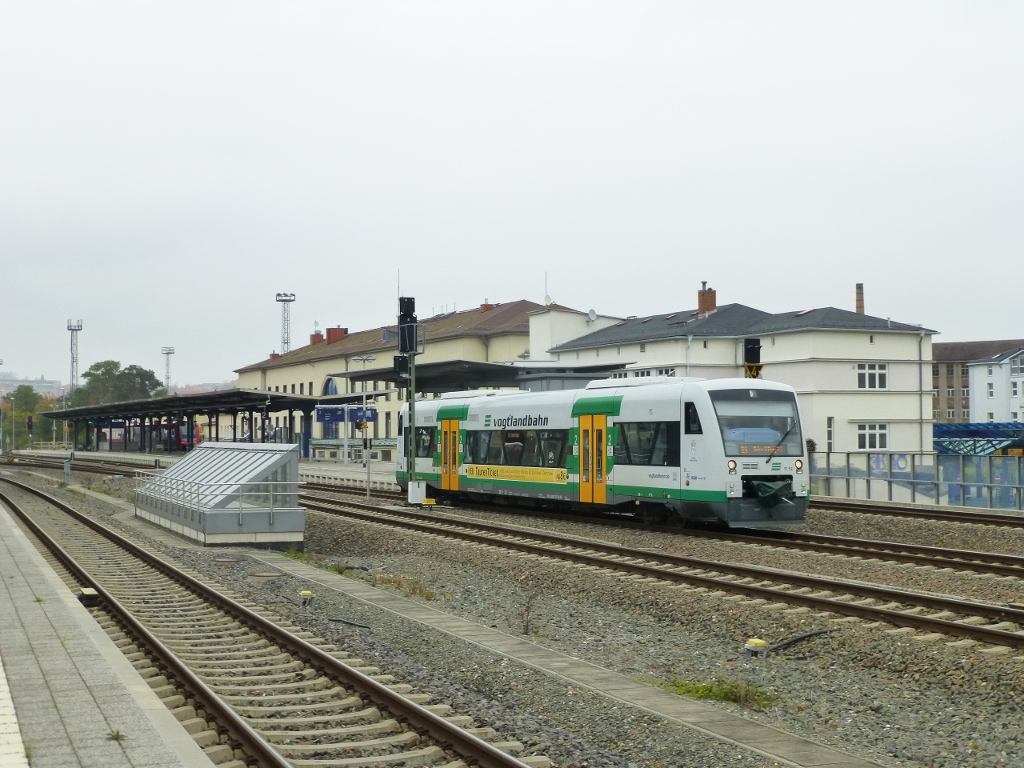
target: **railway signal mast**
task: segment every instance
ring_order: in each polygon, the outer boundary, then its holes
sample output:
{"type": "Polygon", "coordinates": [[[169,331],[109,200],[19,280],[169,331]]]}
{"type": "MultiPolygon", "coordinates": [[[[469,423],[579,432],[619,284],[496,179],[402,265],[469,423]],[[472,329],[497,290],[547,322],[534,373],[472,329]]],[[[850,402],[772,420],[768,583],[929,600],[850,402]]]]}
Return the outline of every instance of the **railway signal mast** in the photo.
{"type": "Polygon", "coordinates": [[[399,297],[398,342],[400,356],[395,357],[396,373],[408,375],[409,429],[409,440],[406,446],[406,462],[409,474],[408,487],[408,502],[416,504],[423,503],[426,491],[425,482],[415,480],[416,421],[415,414],[416,390],[415,365],[415,356],[420,354],[419,328],[415,311],[415,299],[411,297],[399,297]]]}
{"type": "Polygon", "coordinates": [[[175,353],[175,347],[162,347],[161,352],[166,357],[165,368],[165,389],[169,395],[170,392],[170,356],[175,353]]]}
{"type": "Polygon", "coordinates": [[[295,293],[276,293],[276,301],[282,304],[282,324],[281,353],[284,354],[290,351],[290,303],[295,301],[295,293]]]}

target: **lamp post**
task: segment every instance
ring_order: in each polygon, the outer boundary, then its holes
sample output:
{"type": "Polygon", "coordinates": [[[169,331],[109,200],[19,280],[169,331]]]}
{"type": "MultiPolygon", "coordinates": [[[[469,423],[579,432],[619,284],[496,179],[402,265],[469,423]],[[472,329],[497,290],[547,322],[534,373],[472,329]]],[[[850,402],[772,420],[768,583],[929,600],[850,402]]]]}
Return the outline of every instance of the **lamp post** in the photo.
{"type": "MultiPolygon", "coordinates": [[[[371,474],[370,459],[368,447],[368,439],[364,434],[363,441],[363,455],[364,465],[367,471],[366,476],[366,498],[370,499],[370,482],[371,474]]],[[[365,384],[364,380],[363,387],[363,401],[362,405],[364,417],[363,426],[364,433],[368,432],[368,424],[365,418],[366,416],[367,401],[365,384]]],[[[353,360],[362,363],[364,372],[367,362],[373,362],[377,359],[371,355],[353,356],[353,360]]]]}

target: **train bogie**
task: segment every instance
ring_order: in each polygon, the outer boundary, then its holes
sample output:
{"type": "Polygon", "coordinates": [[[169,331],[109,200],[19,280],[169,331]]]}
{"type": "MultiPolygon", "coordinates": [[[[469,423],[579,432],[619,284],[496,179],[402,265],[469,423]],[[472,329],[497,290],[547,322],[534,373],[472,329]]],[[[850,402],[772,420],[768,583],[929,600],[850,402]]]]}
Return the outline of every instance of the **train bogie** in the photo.
{"type": "Polygon", "coordinates": [[[807,462],[795,394],[789,386],[748,379],[667,379],[596,381],[581,390],[539,393],[481,391],[448,394],[437,400],[417,402],[413,467],[407,454],[409,442],[408,407],[402,411],[405,440],[399,445],[398,482],[405,488],[413,468],[416,480],[425,482],[432,496],[520,500],[535,505],[571,507],[584,510],[625,512],[646,517],[713,522],[746,527],[800,524],[804,518],[809,490],[807,462]]]}

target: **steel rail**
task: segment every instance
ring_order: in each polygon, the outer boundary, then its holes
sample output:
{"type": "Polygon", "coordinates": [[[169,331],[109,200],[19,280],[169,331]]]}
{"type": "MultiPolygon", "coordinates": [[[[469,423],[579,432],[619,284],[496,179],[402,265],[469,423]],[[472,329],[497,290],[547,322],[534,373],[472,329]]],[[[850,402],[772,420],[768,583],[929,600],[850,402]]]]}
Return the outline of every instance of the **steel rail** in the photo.
{"type": "Polygon", "coordinates": [[[931,508],[916,509],[878,504],[860,503],[841,499],[824,501],[820,499],[810,502],[810,509],[822,511],[832,510],[888,516],[920,518],[956,522],[1024,528],[1024,516],[992,514],[980,512],[957,512],[931,508]]]}
{"type": "MultiPolygon", "coordinates": [[[[144,562],[235,617],[255,631],[264,634],[268,639],[296,655],[325,674],[358,691],[422,732],[483,768],[528,768],[526,764],[421,706],[414,703],[368,676],[346,665],[326,652],[299,638],[128,540],[42,491],[6,478],[1,479],[47,501],[136,556],[144,562]]],[[[253,730],[246,724],[245,729],[253,730]]]]}
{"type": "Polygon", "coordinates": [[[233,748],[238,748],[266,768],[290,768],[290,764],[267,742],[225,703],[162,642],[154,635],[115,597],[15,503],[1,491],[0,498],[63,565],[83,584],[95,590],[104,602],[107,608],[173,677],[175,681],[211,715],[219,731],[227,733],[234,741],[233,748]]]}
{"type": "MultiPolygon", "coordinates": [[[[482,509],[499,511],[504,514],[540,516],[544,519],[567,520],[580,523],[606,525],[627,529],[725,541],[869,558],[1024,578],[1024,557],[1002,554],[924,546],[876,540],[856,539],[789,531],[764,530],[754,533],[730,532],[649,524],[616,516],[599,518],[553,513],[547,510],[533,510],[478,504],[482,509]]],[[[307,483],[303,486],[305,490],[338,490],[327,485],[307,483]]],[[[308,500],[322,497],[307,496],[308,500]]]]}
{"type": "MultiPolygon", "coordinates": [[[[1018,648],[1024,648],[1024,634],[913,615],[900,611],[723,580],[634,562],[626,562],[527,542],[492,538],[486,534],[438,526],[399,517],[426,517],[413,513],[381,509],[359,503],[339,500],[336,504],[360,509],[336,510],[325,504],[307,504],[310,508],[336,512],[372,523],[397,525],[432,535],[445,535],[483,545],[515,550],[544,557],[561,559],[605,569],[618,570],[657,580],[691,584],[713,590],[737,593],[774,602],[782,602],[904,626],[1018,648]],[[385,521],[382,515],[395,517],[385,521]]],[[[627,548],[599,542],[529,532],[485,524],[437,521],[445,526],[477,527],[492,534],[529,538],[552,545],[597,551],[635,561],[655,561],[704,572],[713,571],[746,578],[785,583],[801,587],[953,612],[1002,621],[1024,622],[1024,610],[1014,608],[932,596],[751,566],[740,566],[627,548]]]]}

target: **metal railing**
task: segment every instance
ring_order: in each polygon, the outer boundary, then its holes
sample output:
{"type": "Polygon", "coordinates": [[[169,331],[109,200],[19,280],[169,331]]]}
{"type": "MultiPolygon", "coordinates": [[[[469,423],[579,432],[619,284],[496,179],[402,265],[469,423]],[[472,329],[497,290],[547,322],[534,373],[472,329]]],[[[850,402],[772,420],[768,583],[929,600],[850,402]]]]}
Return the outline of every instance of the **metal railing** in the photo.
{"type": "Polygon", "coordinates": [[[816,452],[810,454],[811,493],[817,495],[841,498],[1022,511],[1024,507],[1024,456],[973,456],[942,454],[882,453],[828,453],[816,452]]]}
{"type": "Polygon", "coordinates": [[[171,477],[155,472],[139,472],[135,479],[135,493],[136,505],[152,512],[183,517],[195,521],[197,515],[214,509],[224,511],[237,510],[240,525],[245,512],[269,511],[269,524],[273,524],[275,510],[293,510],[298,508],[298,480],[292,481],[204,482],[171,477]]]}

